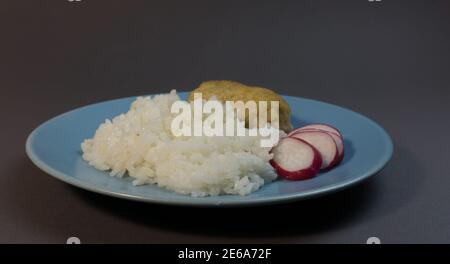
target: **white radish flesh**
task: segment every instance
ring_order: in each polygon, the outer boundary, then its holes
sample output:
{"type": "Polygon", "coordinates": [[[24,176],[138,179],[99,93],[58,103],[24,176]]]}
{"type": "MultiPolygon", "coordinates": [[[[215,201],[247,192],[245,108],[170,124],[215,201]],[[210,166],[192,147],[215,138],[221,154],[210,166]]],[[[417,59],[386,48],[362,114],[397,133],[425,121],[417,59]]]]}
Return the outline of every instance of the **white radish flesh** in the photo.
{"type": "Polygon", "coordinates": [[[300,132],[313,131],[319,131],[328,133],[334,140],[336,144],[338,151],[338,156],[339,154],[340,158],[343,158],[344,150],[343,138],[337,134],[333,132],[323,130],[314,128],[300,128],[302,129],[298,129],[296,133],[300,132]]]}
{"type": "Polygon", "coordinates": [[[333,133],[329,133],[329,134],[334,140],[336,144],[338,152],[338,159],[337,163],[338,163],[343,159],[344,153],[344,146],[343,139],[342,137],[337,135],[333,133]]]}
{"type": "Polygon", "coordinates": [[[289,137],[292,137],[301,139],[311,144],[315,148],[316,148],[321,155],[322,160],[322,164],[321,169],[328,169],[332,167],[338,163],[340,158],[337,145],[332,136],[328,133],[323,131],[317,130],[307,130],[305,131],[299,131],[289,137]]]}
{"type": "Polygon", "coordinates": [[[302,180],[314,177],[320,168],[322,163],[321,155],[316,149],[306,142],[300,139],[287,137],[280,140],[277,146],[273,148],[271,152],[274,154],[273,159],[269,162],[276,170],[280,176],[290,180],[302,180]]]}

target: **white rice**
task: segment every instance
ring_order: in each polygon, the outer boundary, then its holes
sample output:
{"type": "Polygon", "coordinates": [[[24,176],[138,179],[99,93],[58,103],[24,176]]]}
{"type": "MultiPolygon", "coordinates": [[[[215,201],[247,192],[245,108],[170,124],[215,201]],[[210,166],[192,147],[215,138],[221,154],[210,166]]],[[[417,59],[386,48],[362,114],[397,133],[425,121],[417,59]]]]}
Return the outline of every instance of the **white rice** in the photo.
{"type": "Polygon", "coordinates": [[[133,102],[129,111],[101,124],[92,139],[85,140],[81,145],[84,160],[99,170],[109,171],[111,176],[122,177],[127,175],[134,178],[133,185],[154,184],[182,194],[189,194],[193,196],[202,196],[226,194],[233,194],[246,195],[257,190],[266,183],[274,180],[277,176],[269,162],[271,158],[270,149],[260,147],[260,137],[237,137],[209,137],[205,136],[197,137],[174,137],[170,129],[172,120],[174,116],[170,111],[173,102],[180,100],[176,92],[172,90],[170,94],[158,95],[152,98],[148,97],[140,97],[133,102]]]}

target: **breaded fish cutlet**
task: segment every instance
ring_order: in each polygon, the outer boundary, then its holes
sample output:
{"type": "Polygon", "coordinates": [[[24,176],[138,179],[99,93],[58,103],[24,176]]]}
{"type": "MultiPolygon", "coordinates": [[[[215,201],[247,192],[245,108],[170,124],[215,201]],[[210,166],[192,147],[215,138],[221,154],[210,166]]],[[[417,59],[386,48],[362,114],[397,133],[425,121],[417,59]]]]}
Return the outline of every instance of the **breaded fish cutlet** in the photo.
{"type": "MultiPolygon", "coordinates": [[[[225,80],[220,80],[218,81],[206,81],[202,83],[190,93],[188,100],[190,101],[194,100],[194,93],[202,93],[202,98],[207,100],[214,96],[218,100],[223,102],[226,101],[241,101],[245,102],[254,100],[257,104],[260,101],[265,101],[269,102],[268,105],[267,121],[270,122],[270,101],[279,101],[279,128],[287,133],[292,130],[292,126],[290,122],[291,109],[286,101],[279,95],[270,89],[254,86],[249,86],[238,82],[225,80]]],[[[246,115],[246,124],[248,124],[248,115],[246,115]]]]}

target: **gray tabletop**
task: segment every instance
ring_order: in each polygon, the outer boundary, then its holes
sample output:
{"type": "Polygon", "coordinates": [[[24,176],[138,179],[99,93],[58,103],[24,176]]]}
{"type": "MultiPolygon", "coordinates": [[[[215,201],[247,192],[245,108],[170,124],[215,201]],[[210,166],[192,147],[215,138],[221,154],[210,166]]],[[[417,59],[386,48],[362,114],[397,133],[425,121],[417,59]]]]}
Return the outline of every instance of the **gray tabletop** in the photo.
{"type": "Polygon", "coordinates": [[[126,243],[130,242],[159,243],[223,242],[364,243],[368,237],[377,236],[383,243],[450,242],[450,144],[448,139],[450,106],[450,1],[406,1],[386,0],[371,2],[366,0],[340,1],[114,1],[84,0],[80,2],[58,1],[7,0],[0,3],[0,29],[1,145],[3,149],[0,162],[0,242],[27,243],[65,243],[68,237],[79,237],[83,243],[126,243]],[[47,175],[32,164],[25,155],[24,146],[27,135],[39,124],[56,115],[83,105],[115,98],[144,94],[166,92],[171,89],[190,90],[200,82],[208,79],[229,79],[272,88],[280,93],[322,100],[355,110],[377,121],[391,134],[395,145],[394,156],[385,169],[366,182],[351,189],[322,198],[283,205],[252,208],[228,209],[185,208],[136,203],[98,195],[69,186],[47,175]]]}

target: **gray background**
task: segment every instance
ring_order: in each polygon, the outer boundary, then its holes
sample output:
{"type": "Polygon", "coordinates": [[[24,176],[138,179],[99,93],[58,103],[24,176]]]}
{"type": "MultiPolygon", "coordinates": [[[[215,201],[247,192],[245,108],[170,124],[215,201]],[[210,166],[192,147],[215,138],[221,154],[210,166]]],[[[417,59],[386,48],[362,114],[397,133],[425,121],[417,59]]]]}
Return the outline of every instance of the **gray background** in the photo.
{"type": "Polygon", "coordinates": [[[450,242],[449,146],[450,22],[450,1],[406,1],[384,0],[374,3],[365,0],[341,1],[115,1],[84,0],[73,3],[64,0],[42,1],[13,0],[0,2],[0,110],[2,152],[0,162],[0,242],[35,243],[64,243],[69,236],[77,236],[85,243],[145,242],[149,243],[232,242],[363,243],[369,236],[379,236],[383,243],[450,242]],[[172,207],[135,203],[94,194],[71,187],[41,172],[25,157],[24,146],[27,135],[42,122],[63,112],[91,103],[133,95],[166,92],[171,89],[190,90],[200,82],[209,79],[230,79],[272,88],[281,93],[326,101],[355,110],[379,122],[394,138],[395,152],[392,160],[384,170],[368,181],[349,190],[318,199],[284,205],[238,209],[203,209],[172,207]]]}

